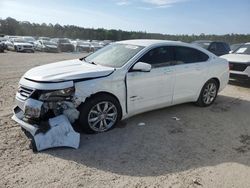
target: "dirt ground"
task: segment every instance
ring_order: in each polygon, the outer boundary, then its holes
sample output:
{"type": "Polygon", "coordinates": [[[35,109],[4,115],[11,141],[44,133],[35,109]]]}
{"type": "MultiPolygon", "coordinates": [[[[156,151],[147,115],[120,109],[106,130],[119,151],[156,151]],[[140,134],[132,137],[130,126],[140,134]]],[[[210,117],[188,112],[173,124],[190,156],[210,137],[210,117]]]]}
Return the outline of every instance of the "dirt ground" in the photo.
{"type": "Polygon", "coordinates": [[[250,85],[231,82],[224,91],[220,93],[215,104],[207,108],[201,108],[191,104],[184,104],[142,114],[129,119],[122,123],[116,128],[106,133],[94,135],[81,134],[80,149],[60,148],[47,150],[39,153],[33,153],[29,146],[29,142],[17,124],[11,120],[11,110],[14,105],[14,98],[20,77],[31,67],[56,61],[81,57],[83,54],[60,54],[38,53],[32,54],[7,52],[0,55],[0,187],[98,187],[209,187],[237,187],[246,188],[250,187],[250,85]],[[139,122],[144,122],[146,126],[138,126],[139,122]],[[179,117],[179,121],[172,117],[179,117]]]}

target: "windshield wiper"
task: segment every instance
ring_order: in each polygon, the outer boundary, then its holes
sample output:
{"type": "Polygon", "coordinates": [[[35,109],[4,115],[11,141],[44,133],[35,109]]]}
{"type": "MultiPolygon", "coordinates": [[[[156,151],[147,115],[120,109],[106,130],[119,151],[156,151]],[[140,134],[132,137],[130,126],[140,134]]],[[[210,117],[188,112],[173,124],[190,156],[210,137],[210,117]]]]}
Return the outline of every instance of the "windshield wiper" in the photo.
{"type": "Polygon", "coordinates": [[[89,62],[88,63],[96,65],[98,65],[93,61],[89,62]]]}
{"type": "Polygon", "coordinates": [[[79,60],[84,61],[84,62],[96,65],[98,64],[93,61],[86,61],[86,57],[82,57],[84,58],[79,58],[79,60]]]}

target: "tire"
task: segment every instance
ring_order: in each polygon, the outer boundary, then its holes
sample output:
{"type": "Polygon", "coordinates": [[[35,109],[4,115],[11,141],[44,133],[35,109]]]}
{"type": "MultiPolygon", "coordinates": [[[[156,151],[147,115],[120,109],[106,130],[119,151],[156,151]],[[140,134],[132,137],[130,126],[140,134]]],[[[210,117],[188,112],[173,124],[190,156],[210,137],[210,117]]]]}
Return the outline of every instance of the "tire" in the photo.
{"type": "Polygon", "coordinates": [[[205,107],[209,106],[213,104],[216,98],[218,93],[219,85],[217,81],[213,79],[210,79],[210,80],[206,82],[201,91],[198,99],[196,103],[197,105],[201,107],[205,107]]]}
{"type": "Polygon", "coordinates": [[[109,95],[105,94],[99,94],[89,99],[79,107],[80,114],[79,118],[78,123],[77,123],[80,130],[84,132],[89,134],[105,132],[115,127],[116,125],[120,120],[122,115],[122,111],[119,102],[113,97],[109,95]]]}

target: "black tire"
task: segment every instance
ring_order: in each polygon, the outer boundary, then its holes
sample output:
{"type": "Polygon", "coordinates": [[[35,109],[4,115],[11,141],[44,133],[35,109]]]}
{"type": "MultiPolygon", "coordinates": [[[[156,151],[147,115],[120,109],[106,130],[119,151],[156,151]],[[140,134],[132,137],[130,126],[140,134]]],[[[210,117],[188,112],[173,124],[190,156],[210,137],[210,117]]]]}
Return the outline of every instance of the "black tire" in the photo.
{"type": "Polygon", "coordinates": [[[207,81],[203,87],[201,91],[198,99],[196,103],[198,106],[202,107],[206,107],[212,105],[216,99],[218,92],[219,86],[218,82],[214,79],[211,79],[207,81]],[[214,95],[215,96],[210,96],[211,98],[212,99],[206,102],[206,99],[208,98],[205,97],[207,92],[208,87],[212,85],[214,85],[216,87],[216,91],[214,93],[213,91],[214,95]]]}
{"type": "Polygon", "coordinates": [[[120,104],[117,99],[107,94],[100,94],[96,95],[87,100],[85,103],[81,104],[79,108],[80,114],[79,118],[77,123],[79,130],[89,134],[104,132],[108,131],[114,128],[120,120],[122,115],[122,112],[120,104]],[[95,107],[98,104],[103,102],[109,102],[109,103],[114,105],[117,111],[117,115],[113,125],[106,130],[102,131],[97,131],[92,129],[88,121],[88,119],[91,109],[95,107]]]}

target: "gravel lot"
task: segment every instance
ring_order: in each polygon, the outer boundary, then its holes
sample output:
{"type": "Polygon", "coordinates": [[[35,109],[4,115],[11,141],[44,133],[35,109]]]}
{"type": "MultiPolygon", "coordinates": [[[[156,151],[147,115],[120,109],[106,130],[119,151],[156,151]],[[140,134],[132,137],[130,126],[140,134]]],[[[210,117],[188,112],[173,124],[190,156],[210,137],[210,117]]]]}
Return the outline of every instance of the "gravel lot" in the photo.
{"type": "Polygon", "coordinates": [[[7,52],[0,54],[0,181],[0,187],[108,187],[242,187],[250,187],[250,84],[242,84],[233,82],[219,95],[215,104],[207,108],[196,107],[192,104],[185,104],[145,113],[134,117],[127,120],[111,131],[103,134],[91,135],[81,134],[81,144],[78,150],[63,148],[52,149],[38,153],[33,153],[29,146],[29,142],[18,125],[11,120],[11,110],[14,105],[14,98],[19,80],[23,73],[32,67],[61,60],[77,58],[84,56],[80,54],[67,54],[33,53],[35,54],[7,52]],[[137,126],[141,122],[145,122],[146,126],[137,126]],[[177,117],[181,119],[177,122],[173,117],[177,117]]]}

